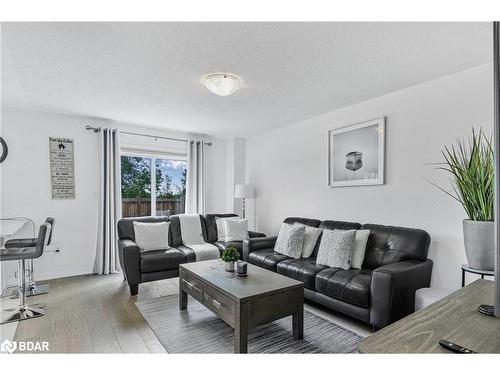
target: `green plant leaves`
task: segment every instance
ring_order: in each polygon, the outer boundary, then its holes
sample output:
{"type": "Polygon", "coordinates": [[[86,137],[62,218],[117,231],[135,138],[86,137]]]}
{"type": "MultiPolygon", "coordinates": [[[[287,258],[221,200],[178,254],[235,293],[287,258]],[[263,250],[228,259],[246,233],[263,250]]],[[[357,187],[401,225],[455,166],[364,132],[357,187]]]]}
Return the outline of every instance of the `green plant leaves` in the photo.
{"type": "Polygon", "coordinates": [[[236,261],[240,259],[240,254],[238,250],[235,247],[231,246],[225,249],[221,257],[221,259],[225,262],[227,262],[236,261]]]}
{"type": "Polygon", "coordinates": [[[491,139],[487,138],[482,129],[478,133],[472,128],[472,136],[466,140],[458,139],[456,144],[449,147],[445,147],[442,153],[445,161],[444,166],[437,168],[445,171],[451,175],[450,181],[452,186],[452,190],[448,191],[434,184],[432,184],[456,200],[461,203],[470,220],[479,221],[494,221],[494,154],[491,139]]]}

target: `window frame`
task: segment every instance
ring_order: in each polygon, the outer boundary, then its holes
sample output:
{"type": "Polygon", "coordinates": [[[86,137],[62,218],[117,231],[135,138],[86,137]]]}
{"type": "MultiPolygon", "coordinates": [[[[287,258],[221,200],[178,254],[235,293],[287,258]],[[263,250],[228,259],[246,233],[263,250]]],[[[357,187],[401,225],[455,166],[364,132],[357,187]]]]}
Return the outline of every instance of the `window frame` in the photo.
{"type": "MultiPolygon", "coordinates": [[[[148,153],[147,151],[135,150],[125,149],[127,150],[120,150],[120,163],[122,156],[131,157],[136,157],[147,158],[151,160],[150,167],[151,179],[150,183],[151,197],[151,216],[156,216],[157,207],[156,206],[157,193],[156,190],[156,159],[165,160],[185,161],[187,165],[187,155],[168,153],[152,152],[148,153]]],[[[123,198],[120,190],[120,201],[123,202],[123,198]]],[[[186,171],[188,167],[186,164],[186,171]]]]}

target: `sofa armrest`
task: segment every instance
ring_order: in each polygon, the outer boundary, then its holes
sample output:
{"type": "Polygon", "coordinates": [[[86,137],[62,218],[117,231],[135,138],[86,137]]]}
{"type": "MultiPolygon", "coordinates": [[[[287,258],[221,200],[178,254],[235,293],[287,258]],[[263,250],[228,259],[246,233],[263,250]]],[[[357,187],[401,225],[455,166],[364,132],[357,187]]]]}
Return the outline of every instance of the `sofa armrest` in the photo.
{"type": "Polygon", "coordinates": [[[136,243],[130,240],[126,239],[120,239],[118,242],[120,263],[125,276],[129,285],[136,285],[141,282],[140,259],[140,250],[136,243]]]}
{"type": "Polygon", "coordinates": [[[260,237],[256,238],[250,238],[243,241],[243,260],[248,261],[248,256],[252,251],[260,249],[269,248],[274,248],[277,237],[260,237]]]}
{"type": "Polygon", "coordinates": [[[415,292],[419,288],[429,287],[431,277],[433,262],[429,259],[424,261],[408,260],[385,265],[374,270],[372,274],[371,287],[371,300],[370,323],[377,328],[381,328],[414,312],[415,292]]]}
{"type": "Polygon", "coordinates": [[[249,238],[259,238],[266,237],[266,234],[260,232],[252,231],[248,231],[249,238]]]}

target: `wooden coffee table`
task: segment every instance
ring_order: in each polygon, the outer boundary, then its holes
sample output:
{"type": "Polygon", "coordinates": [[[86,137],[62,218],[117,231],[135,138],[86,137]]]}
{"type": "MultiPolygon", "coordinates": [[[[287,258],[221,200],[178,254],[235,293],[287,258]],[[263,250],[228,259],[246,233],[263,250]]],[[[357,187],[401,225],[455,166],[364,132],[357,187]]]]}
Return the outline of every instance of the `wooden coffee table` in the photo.
{"type": "Polygon", "coordinates": [[[205,306],[232,327],[235,331],[234,347],[235,353],[247,353],[249,329],[287,316],[292,315],[293,338],[298,340],[303,338],[303,283],[253,265],[248,264],[248,276],[240,277],[232,272],[224,271],[224,263],[220,260],[210,260],[180,265],[179,288],[179,309],[186,310],[188,301],[188,294],[205,306]]]}

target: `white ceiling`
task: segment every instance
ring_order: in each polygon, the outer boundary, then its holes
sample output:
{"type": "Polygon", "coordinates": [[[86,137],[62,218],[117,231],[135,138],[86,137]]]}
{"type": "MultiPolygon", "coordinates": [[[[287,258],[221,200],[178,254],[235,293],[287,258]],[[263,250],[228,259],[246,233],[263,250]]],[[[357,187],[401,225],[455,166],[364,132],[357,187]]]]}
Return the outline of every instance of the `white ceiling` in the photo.
{"type": "Polygon", "coordinates": [[[99,117],[172,129],[227,136],[248,136],[283,126],[345,106],[491,61],[491,26],[487,23],[2,23],[2,102],[7,105],[99,117]],[[215,71],[228,71],[241,75],[248,86],[229,98],[215,96],[202,87],[199,80],[202,75],[215,71]]]}

